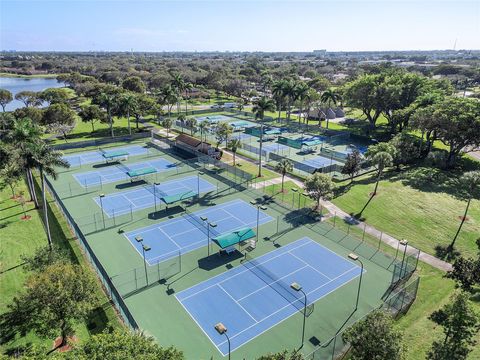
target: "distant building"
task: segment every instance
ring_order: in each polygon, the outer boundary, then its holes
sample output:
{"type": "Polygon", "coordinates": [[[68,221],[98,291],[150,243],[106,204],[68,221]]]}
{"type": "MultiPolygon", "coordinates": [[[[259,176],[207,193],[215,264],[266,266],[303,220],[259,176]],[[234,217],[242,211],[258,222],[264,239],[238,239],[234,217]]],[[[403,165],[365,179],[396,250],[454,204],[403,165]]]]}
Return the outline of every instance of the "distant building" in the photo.
{"type": "Polygon", "coordinates": [[[313,50],[313,53],[317,55],[325,56],[327,52],[327,50],[326,49],[323,49],[319,50],[313,50]]]}

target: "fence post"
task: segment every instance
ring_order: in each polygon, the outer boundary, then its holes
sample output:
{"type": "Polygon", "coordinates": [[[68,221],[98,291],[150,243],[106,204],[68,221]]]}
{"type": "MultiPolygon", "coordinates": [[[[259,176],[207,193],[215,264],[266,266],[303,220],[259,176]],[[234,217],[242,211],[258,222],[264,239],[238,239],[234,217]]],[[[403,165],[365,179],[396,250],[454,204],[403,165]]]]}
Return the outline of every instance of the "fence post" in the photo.
{"type": "Polygon", "coordinates": [[[333,225],[335,229],[336,226],[336,220],[337,214],[336,216],[336,212],[335,210],[334,216],[334,220],[333,225]]]}
{"type": "Polygon", "coordinates": [[[382,241],[383,236],[383,232],[381,232],[379,239],[378,249],[380,249],[380,245],[382,241]]]}
{"type": "Polygon", "coordinates": [[[72,196],[71,183],[70,182],[68,183],[70,196],[72,196]]]}
{"type": "Polygon", "coordinates": [[[130,204],[130,213],[131,221],[133,221],[133,211],[132,204],[130,204]]]}
{"type": "Polygon", "coordinates": [[[349,223],[347,227],[347,235],[349,235],[351,224],[349,223]]]}
{"type": "Polygon", "coordinates": [[[364,240],[366,228],[366,223],[364,223],[364,227],[362,237],[362,243],[364,240]]]}
{"type": "Polygon", "coordinates": [[[276,227],[276,234],[280,233],[279,232],[279,229],[280,215],[277,216],[276,227]]]}

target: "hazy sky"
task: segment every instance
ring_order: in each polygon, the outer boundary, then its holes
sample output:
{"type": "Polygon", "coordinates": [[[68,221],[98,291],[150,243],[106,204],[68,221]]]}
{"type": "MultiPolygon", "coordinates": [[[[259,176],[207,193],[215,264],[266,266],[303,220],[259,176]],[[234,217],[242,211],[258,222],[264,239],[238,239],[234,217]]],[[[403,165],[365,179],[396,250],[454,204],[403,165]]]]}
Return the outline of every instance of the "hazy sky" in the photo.
{"type": "Polygon", "coordinates": [[[0,50],[87,50],[182,51],[206,51],[213,50],[226,51],[310,51],[316,49],[326,49],[331,51],[382,50],[451,49],[457,39],[456,49],[480,49],[480,0],[464,1],[438,0],[397,1],[389,0],[365,1],[320,0],[302,1],[273,0],[177,1],[116,1],[112,0],[94,1],[69,0],[53,1],[10,1],[0,0],[0,50]]]}

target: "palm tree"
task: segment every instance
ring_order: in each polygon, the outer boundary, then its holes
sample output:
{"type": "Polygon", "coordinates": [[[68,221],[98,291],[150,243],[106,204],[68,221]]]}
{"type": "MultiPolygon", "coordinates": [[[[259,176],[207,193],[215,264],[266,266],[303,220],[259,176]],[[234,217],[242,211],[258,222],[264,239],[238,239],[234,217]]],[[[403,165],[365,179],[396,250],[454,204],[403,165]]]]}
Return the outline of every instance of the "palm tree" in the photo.
{"type": "Polygon", "coordinates": [[[177,100],[177,95],[175,91],[171,85],[168,85],[163,88],[162,89],[159,95],[160,95],[161,102],[166,104],[168,109],[168,116],[171,117],[171,110],[173,106],[177,100]]]}
{"type": "Polygon", "coordinates": [[[181,112],[180,111],[180,103],[181,95],[184,91],[185,89],[186,83],[182,75],[178,73],[171,74],[173,78],[171,82],[172,87],[176,90],[177,98],[177,113],[181,112]]]}
{"type": "Polygon", "coordinates": [[[181,127],[181,131],[182,133],[185,131],[183,131],[185,124],[186,118],[185,114],[179,114],[177,118],[178,121],[180,121],[181,127]]]}
{"type": "Polygon", "coordinates": [[[188,106],[189,94],[190,90],[193,89],[193,84],[189,82],[186,82],[184,86],[185,96],[185,114],[187,115],[188,110],[188,106]]]}
{"type": "Polygon", "coordinates": [[[380,151],[375,154],[370,158],[372,165],[376,166],[378,171],[377,176],[377,178],[375,188],[371,196],[375,196],[377,193],[378,186],[385,167],[391,166],[393,162],[393,158],[391,154],[385,151],[380,151]]]}
{"type": "Polygon", "coordinates": [[[290,173],[293,169],[293,163],[288,159],[282,159],[276,164],[275,169],[276,171],[281,173],[282,177],[282,184],[281,191],[283,194],[284,190],[284,178],[289,171],[290,173]]]}
{"type": "Polygon", "coordinates": [[[171,128],[173,124],[173,120],[170,118],[166,118],[164,119],[163,119],[161,124],[167,131],[167,138],[169,138],[169,133],[171,128]]]}
{"type": "Polygon", "coordinates": [[[35,166],[39,169],[42,182],[42,191],[43,203],[44,217],[47,233],[48,242],[50,250],[52,250],[52,241],[49,224],[47,202],[47,195],[45,189],[45,175],[48,175],[56,180],[58,176],[56,169],[58,167],[68,168],[70,166],[68,161],[64,160],[61,152],[52,148],[44,140],[40,140],[36,145],[33,155],[33,161],[35,166]]]}
{"type": "Polygon", "coordinates": [[[295,98],[295,87],[296,89],[295,82],[292,80],[288,80],[284,82],[283,92],[284,96],[287,100],[287,119],[288,123],[290,121],[291,111],[291,105],[295,98]]]}
{"type": "MultiPolygon", "coordinates": [[[[336,91],[332,89],[327,89],[329,90],[324,91],[321,96],[321,101],[326,104],[330,109],[333,105],[331,104],[336,105],[339,100],[340,102],[341,97],[340,96],[336,91]]],[[[327,121],[326,128],[328,129],[329,124],[329,120],[327,116],[327,121]]]]}
{"type": "Polygon", "coordinates": [[[307,100],[308,94],[310,88],[307,84],[303,82],[298,82],[295,87],[294,92],[295,99],[299,101],[300,104],[298,122],[299,120],[299,124],[301,123],[301,119],[302,115],[304,102],[307,100]]]}
{"type": "Polygon", "coordinates": [[[227,148],[229,138],[233,132],[233,127],[229,124],[225,122],[221,122],[217,124],[215,132],[216,133],[217,145],[217,149],[223,141],[225,141],[225,145],[227,148]]]}
{"type": "Polygon", "coordinates": [[[9,132],[6,138],[6,141],[11,144],[15,153],[14,155],[17,159],[21,167],[25,173],[25,175],[30,196],[30,201],[34,202],[36,208],[38,208],[38,201],[36,195],[33,179],[32,170],[33,166],[31,161],[32,155],[32,151],[34,147],[34,143],[40,140],[40,137],[42,133],[39,127],[32,122],[29,118],[23,118],[14,122],[13,130],[9,132]]]}
{"type": "Polygon", "coordinates": [[[236,153],[239,148],[241,148],[242,143],[241,143],[240,139],[236,138],[232,139],[231,139],[228,145],[228,148],[232,151],[233,155],[233,166],[236,166],[236,153]]]}
{"type": "Polygon", "coordinates": [[[264,128],[263,121],[266,111],[275,111],[275,102],[271,99],[264,96],[254,103],[254,105],[251,111],[255,114],[255,118],[260,120],[261,124],[260,137],[259,160],[259,166],[258,177],[261,177],[262,154],[263,136],[264,128]]]}
{"type": "Polygon", "coordinates": [[[193,136],[194,133],[194,129],[196,133],[197,120],[195,118],[191,117],[186,120],[186,124],[188,128],[190,128],[191,135],[193,136]]]}
{"type": "Polygon", "coordinates": [[[100,104],[103,108],[105,108],[107,112],[110,130],[111,136],[113,139],[114,135],[112,113],[112,112],[114,108],[117,104],[117,100],[115,95],[106,93],[101,93],[99,98],[100,104]]]}
{"type": "Polygon", "coordinates": [[[131,130],[130,121],[130,113],[137,105],[137,99],[135,95],[131,93],[125,93],[120,96],[119,101],[119,106],[121,110],[122,113],[126,114],[127,118],[128,130],[130,135],[132,134],[131,130]]]}
{"type": "Polygon", "coordinates": [[[475,193],[480,186],[480,171],[470,171],[463,174],[461,178],[461,182],[463,183],[465,191],[467,198],[467,205],[465,211],[458,229],[451,243],[448,247],[449,251],[453,250],[455,243],[465,221],[467,217],[467,215],[471,201],[473,198],[475,193]]]}
{"type": "Polygon", "coordinates": [[[277,104],[278,116],[278,122],[281,122],[281,112],[285,99],[284,90],[285,82],[284,80],[280,80],[273,83],[272,90],[273,95],[276,100],[277,104]]]}
{"type": "Polygon", "coordinates": [[[201,135],[201,139],[199,140],[203,141],[203,136],[205,133],[205,141],[207,141],[207,133],[209,129],[209,123],[207,121],[203,121],[199,123],[199,128],[201,135]]]}

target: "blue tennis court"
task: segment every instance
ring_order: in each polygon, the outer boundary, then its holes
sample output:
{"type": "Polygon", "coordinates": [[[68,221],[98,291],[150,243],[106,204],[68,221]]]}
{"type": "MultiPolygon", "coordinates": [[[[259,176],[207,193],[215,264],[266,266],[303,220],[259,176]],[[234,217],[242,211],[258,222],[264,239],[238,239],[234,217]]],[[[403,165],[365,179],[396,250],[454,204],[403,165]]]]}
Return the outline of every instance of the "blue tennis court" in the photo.
{"type": "Polygon", "coordinates": [[[289,317],[303,310],[304,299],[302,294],[291,289],[289,284],[296,282],[301,285],[307,296],[309,305],[320,299],[359,276],[361,271],[359,266],[306,237],[250,261],[246,261],[237,267],[178,293],[176,297],[192,318],[224,356],[228,354],[228,345],[225,336],[218,334],[214,328],[215,324],[221,322],[227,327],[233,351],[289,317]]]}
{"type": "MultiPolygon", "coordinates": [[[[69,163],[71,167],[75,167],[87,164],[98,163],[104,162],[103,152],[101,150],[91,151],[68,155],[62,157],[69,163]]],[[[133,146],[116,147],[105,149],[105,151],[124,151],[128,153],[128,156],[136,156],[146,154],[148,153],[148,148],[140,145],[131,145],[133,146]]]]}
{"type": "Polygon", "coordinates": [[[254,123],[249,121],[241,120],[239,120],[237,121],[230,122],[230,124],[234,129],[234,131],[237,131],[242,130],[246,128],[256,127],[258,125],[254,123]]]}
{"type": "Polygon", "coordinates": [[[198,117],[195,119],[199,122],[203,122],[206,121],[210,123],[217,123],[223,121],[227,122],[231,120],[232,120],[232,118],[227,116],[221,115],[209,115],[211,116],[198,117]]]}
{"type": "MultiPolygon", "coordinates": [[[[210,229],[210,236],[213,237],[245,227],[256,227],[257,212],[257,208],[249,204],[242,200],[234,200],[229,202],[214,206],[192,213],[187,213],[180,217],[125,233],[126,237],[138,252],[142,252],[141,245],[134,238],[140,235],[143,239],[143,243],[152,249],[146,253],[146,260],[151,265],[167,260],[178,255],[179,252],[184,254],[207,245],[207,226],[199,217],[207,217],[209,222],[213,222],[218,226],[210,229]]],[[[274,219],[260,210],[259,217],[259,224],[264,224],[274,219]]]]}
{"type": "MultiPolygon", "coordinates": [[[[111,194],[106,196],[102,199],[103,211],[107,216],[111,217],[129,213],[154,206],[156,201],[160,206],[160,199],[165,196],[175,195],[189,192],[204,193],[215,190],[216,186],[200,177],[194,176],[190,176],[161,183],[158,185],[146,185],[140,188],[111,194]]],[[[95,197],[94,200],[100,208],[100,197],[95,197]]]]}
{"type": "Polygon", "coordinates": [[[147,168],[154,168],[157,172],[161,172],[176,168],[176,165],[165,159],[161,158],[154,160],[130,164],[126,165],[120,164],[100,170],[80,173],[73,175],[82,187],[85,187],[120,181],[129,180],[130,178],[127,174],[127,172],[147,168]]]}
{"type": "Polygon", "coordinates": [[[289,149],[289,147],[285,145],[278,143],[266,143],[268,144],[263,144],[262,149],[263,150],[268,153],[269,152],[280,153],[284,151],[288,151],[289,149]]]}
{"type": "Polygon", "coordinates": [[[318,169],[331,165],[336,164],[341,164],[341,163],[332,159],[321,156],[320,156],[310,159],[306,159],[302,161],[302,163],[313,168],[318,169]]]}

